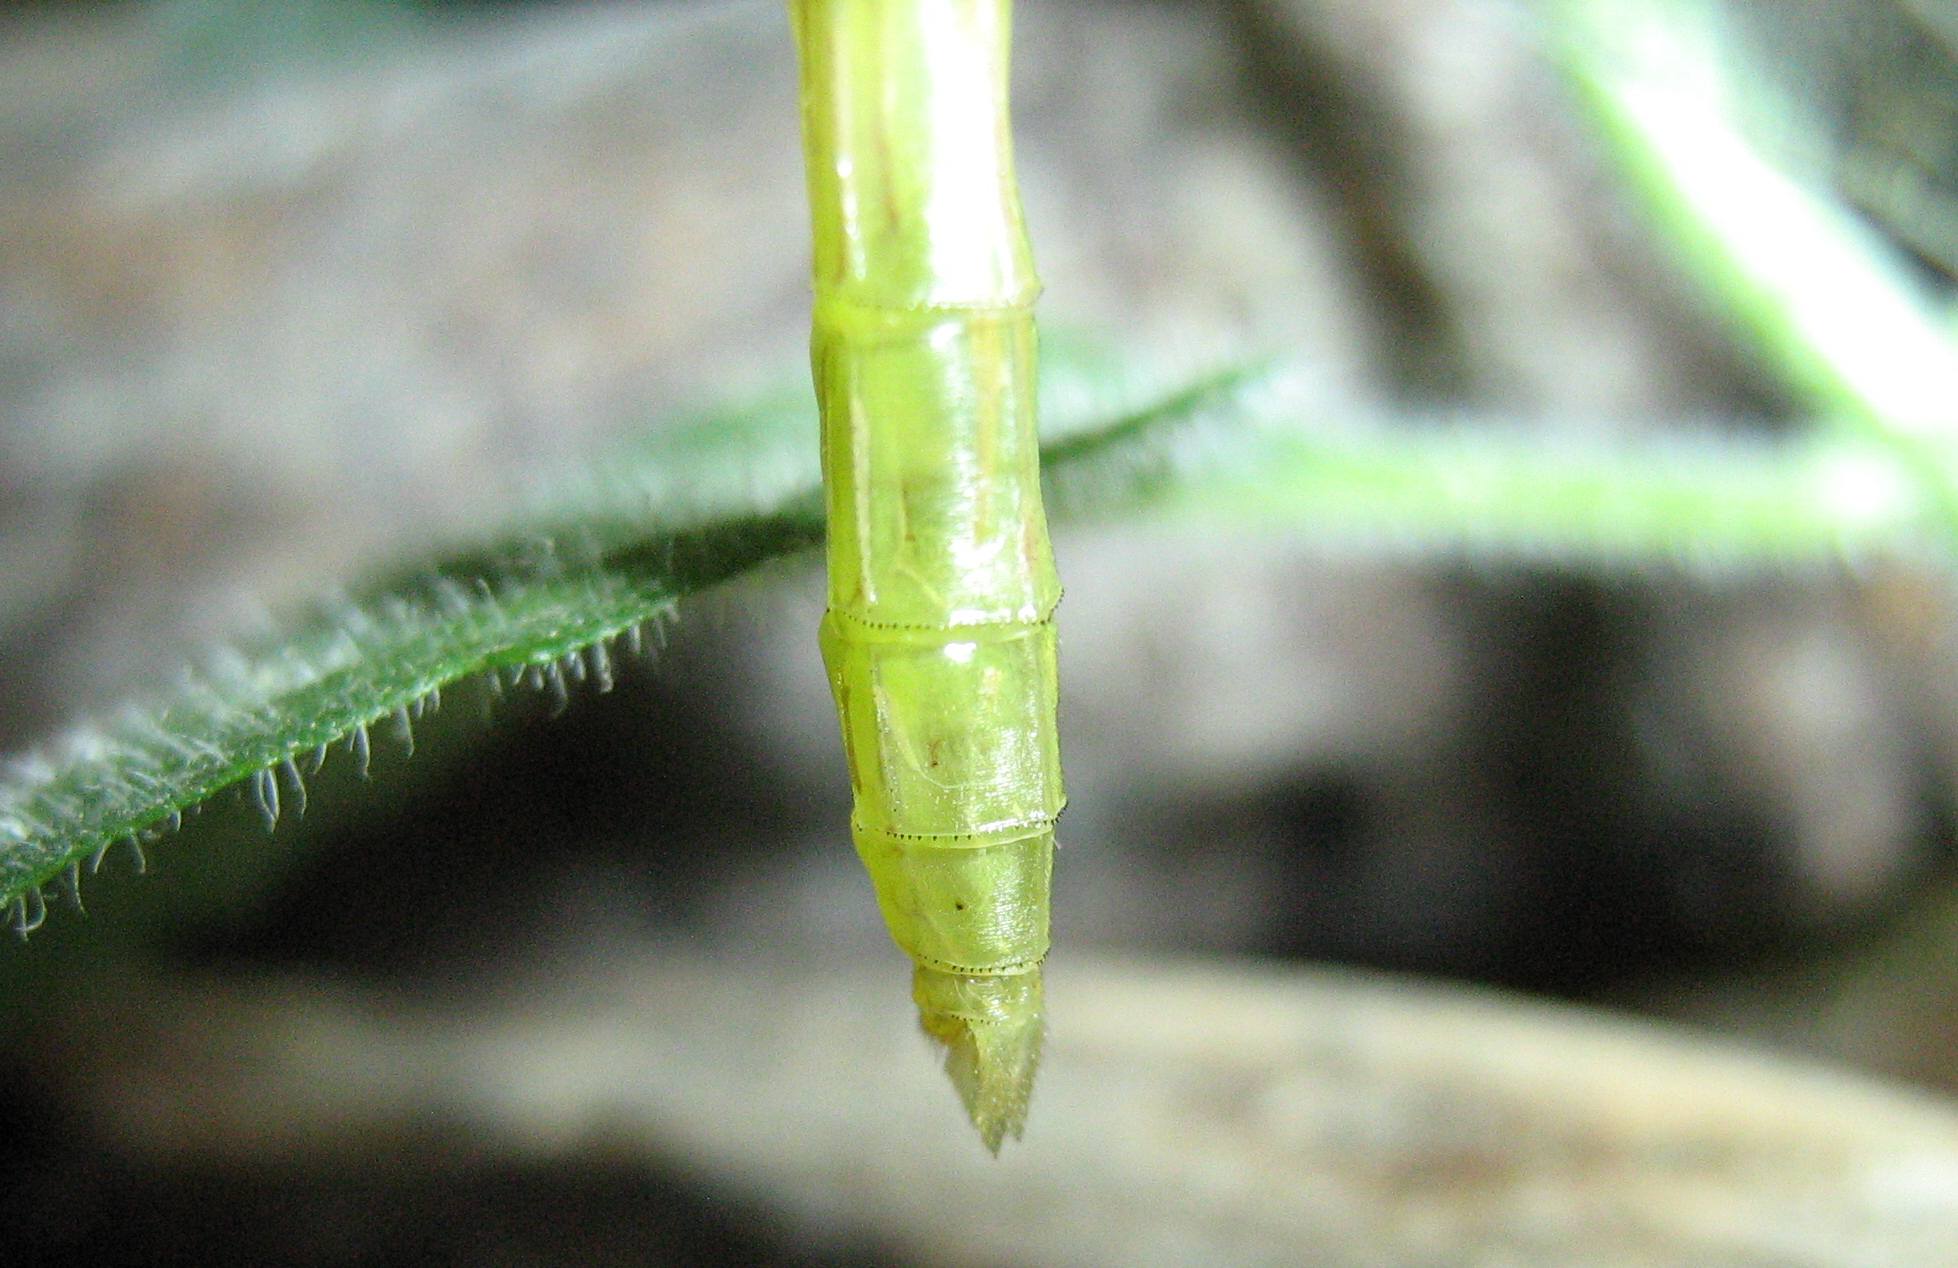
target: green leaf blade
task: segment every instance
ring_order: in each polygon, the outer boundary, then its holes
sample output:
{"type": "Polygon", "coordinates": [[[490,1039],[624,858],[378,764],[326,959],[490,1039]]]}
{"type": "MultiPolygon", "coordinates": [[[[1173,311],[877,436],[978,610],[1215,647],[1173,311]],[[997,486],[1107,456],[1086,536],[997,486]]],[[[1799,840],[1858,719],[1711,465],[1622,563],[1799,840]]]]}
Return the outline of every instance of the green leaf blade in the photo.
{"type": "MultiPolygon", "coordinates": [[[[803,443],[815,430],[807,406],[760,417],[733,447],[686,437],[617,462],[607,478],[578,481],[482,545],[450,551],[435,567],[400,574],[300,624],[281,642],[221,657],[162,704],[74,734],[0,780],[0,907],[28,928],[42,915],[41,888],[89,865],[118,841],[142,841],[211,796],[256,779],[269,819],[274,798],[291,805],[321,746],[358,742],[367,729],[412,716],[434,694],[470,677],[526,675],[534,686],[605,674],[611,645],[703,590],[822,543],[821,503],[803,443]],[[744,453],[760,454],[774,474],[725,469],[744,453]],[[687,478],[709,453],[720,469],[687,478]]],[[[1043,460],[1054,513],[1078,519],[1146,508],[1179,523],[1307,530],[1318,541],[1375,555],[1443,552],[1605,569],[1718,562],[1735,567],[1832,564],[1871,556],[1927,558],[1941,539],[1927,500],[1890,450],[1864,440],[1782,443],[1670,438],[1550,444],[1532,429],[1429,425],[1325,426],[1325,407],[1288,388],[1292,368],[1280,359],[1236,360],[1169,380],[1097,370],[1120,402],[1072,400],[1055,409],[1043,460]]]]}
{"type": "Polygon", "coordinates": [[[77,731],[52,759],[26,763],[0,793],[0,902],[23,904],[25,895],[118,842],[141,839],[220,791],[253,778],[272,781],[259,795],[271,819],[284,795],[298,794],[299,764],[394,718],[405,728],[437,691],[462,678],[516,668],[562,673],[563,662],[672,612],[674,588],[601,573],[461,590],[446,604],[397,598],[371,607],[350,608],[269,656],[221,665],[189,681],[171,703],[155,713],[135,711],[110,728],[77,731]]]}

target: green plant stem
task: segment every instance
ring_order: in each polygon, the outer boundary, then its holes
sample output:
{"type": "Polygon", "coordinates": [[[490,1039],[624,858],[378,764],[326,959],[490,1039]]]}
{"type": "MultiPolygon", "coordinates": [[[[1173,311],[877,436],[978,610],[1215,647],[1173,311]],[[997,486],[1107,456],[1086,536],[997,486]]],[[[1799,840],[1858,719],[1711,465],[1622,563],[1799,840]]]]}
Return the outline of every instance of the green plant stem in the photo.
{"type": "Polygon", "coordinates": [[[1898,258],[1844,207],[1805,188],[1746,141],[1727,99],[1734,88],[1717,69],[1705,7],[1676,0],[1564,0],[1554,6],[1555,53],[1596,119],[1634,194],[1650,209],[1683,262],[1747,335],[1773,370],[1823,419],[1889,449],[1938,509],[1958,549],[1958,350],[1945,317],[1910,283],[1898,258]]]}

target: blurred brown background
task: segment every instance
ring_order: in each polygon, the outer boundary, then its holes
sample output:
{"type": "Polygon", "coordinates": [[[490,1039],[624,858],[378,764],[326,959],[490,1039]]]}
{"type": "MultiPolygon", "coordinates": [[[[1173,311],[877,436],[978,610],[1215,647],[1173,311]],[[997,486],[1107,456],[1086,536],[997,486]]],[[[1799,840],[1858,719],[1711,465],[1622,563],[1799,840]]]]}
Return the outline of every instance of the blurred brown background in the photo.
{"type": "MultiPolygon", "coordinates": [[[[540,473],[582,463],[683,407],[790,381],[800,372],[808,292],[792,54],[779,4],[174,3],[16,6],[0,17],[0,750],[24,750],[68,720],[168,684],[192,647],[493,518],[540,473]]],[[[1938,579],[1898,572],[1590,577],[1485,559],[1374,557],[1300,540],[1109,527],[1061,533],[1069,811],[1056,890],[1058,955],[1298,957],[1418,971],[1627,1006],[1949,1089],[1957,995],[1944,935],[1958,704],[1947,596],[1938,579]]],[[[451,1008],[451,1028],[608,961],[857,967],[901,1008],[903,978],[847,846],[841,759],[813,645],[819,584],[803,567],[699,604],[662,654],[554,720],[532,700],[446,711],[412,763],[384,753],[369,787],[329,771],[308,819],[268,846],[247,807],[221,807],[154,852],[151,878],[106,877],[12,960],[8,1184],[30,1258],[152,1262],[201,1242],[216,1261],[618,1262],[921,1255],[933,1213],[820,1202],[693,1156],[684,1130],[652,1147],[578,1132],[561,1153],[504,1158],[497,1128],[444,1128],[404,1151],[442,1166],[354,1167],[376,1144],[357,1129],[285,1148],[276,1102],[233,1122],[186,1090],[215,1075],[167,1038],[198,1007],[267,976],[451,1008]]],[[[1491,0],[1076,0],[1020,7],[1015,101],[1029,222],[1048,287],[1043,318],[1166,362],[1233,345],[1296,351],[1328,413],[1496,417],[1544,429],[1783,429],[1802,421],[1633,208],[1539,44],[1535,9],[1491,0]]],[[[1944,285],[1958,225],[1958,20],[1931,0],[1834,0],[1729,13],[1762,127],[1787,160],[1834,184],[1944,285]]],[[[733,968],[646,1023],[712,1071],[731,1022],[679,1016],[755,989],[733,968]]]]}

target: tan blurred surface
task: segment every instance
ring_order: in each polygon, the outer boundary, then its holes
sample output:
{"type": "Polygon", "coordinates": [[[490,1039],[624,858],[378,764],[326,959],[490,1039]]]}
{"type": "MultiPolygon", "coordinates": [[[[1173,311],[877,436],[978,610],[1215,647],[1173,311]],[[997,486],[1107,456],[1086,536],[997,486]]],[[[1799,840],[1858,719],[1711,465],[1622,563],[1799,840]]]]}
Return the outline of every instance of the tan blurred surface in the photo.
{"type": "Polygon", "coordinates": [[[972,1141],[907,1012],[894,956],[815,967],[642,949],[438,1002],[295,981],[152,978],[70,1013],[50,1073],[111,1141],[172,1166],[219,1161],[288,1170],[357,1157],[384,1176],[471,1168],[471,1159],[629,1155],[718,1187],[788,1231],[789,1245],[812,1254],[872,1243],[917,1263],[1735,1266],[1935,1265],[1958,1239],[1958,1111],[1927,1097],[1598,1014],[1379,976],[1239,963],[1055,959],[1050,998],[1055,1024],[1026,1139],[993,1161],[972,1141]]]}

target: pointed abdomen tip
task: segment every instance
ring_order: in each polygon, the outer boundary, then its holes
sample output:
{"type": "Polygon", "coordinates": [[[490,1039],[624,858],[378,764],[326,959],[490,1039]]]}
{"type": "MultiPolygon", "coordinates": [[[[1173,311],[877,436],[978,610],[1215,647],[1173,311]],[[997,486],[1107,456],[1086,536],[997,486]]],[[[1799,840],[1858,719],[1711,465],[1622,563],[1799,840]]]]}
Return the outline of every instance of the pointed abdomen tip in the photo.
{"type": "Polygon", "coordinates": [[[1027,971],[1005,975],[964,974],[918,966],[914,979],[914,996],[925,1032],[944,1046],[946,1070],[985,1146],[996,1156],[1005,1137],[1021,1138],[1044,1035],[1044,996],[1040,968],[1036,965],[1027,971]]]}

